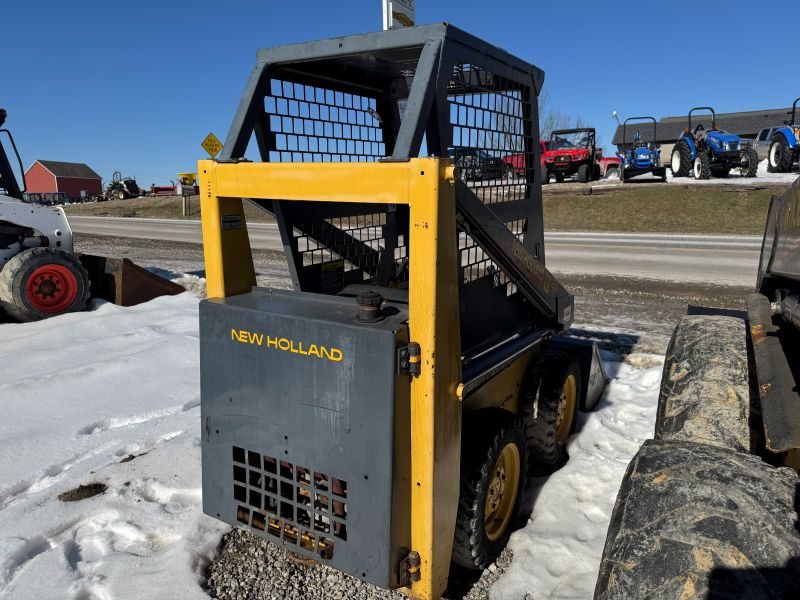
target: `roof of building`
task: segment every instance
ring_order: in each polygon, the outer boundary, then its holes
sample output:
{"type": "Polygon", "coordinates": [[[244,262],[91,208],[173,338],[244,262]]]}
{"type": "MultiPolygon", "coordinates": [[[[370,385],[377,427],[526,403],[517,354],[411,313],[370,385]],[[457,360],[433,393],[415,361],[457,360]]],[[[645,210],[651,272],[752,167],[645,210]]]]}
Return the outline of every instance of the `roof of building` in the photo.
{"type": "Polygon", "coordinates": [[[42,160],[35,161],[40,164],[57,177],[88,179],[96,179],[100,181],[101,177],[87,165],[83,163],[76,163],[42,160]]]}
{"type": "MultiPolygon", "coordinates": [[[[791,108],[765,110],[729,113],[716,113],[716,123],[719,128],[741,136],[754,137],[761,129],[780,125],[789,120],[791,115],[791,108]]],[[[688,123],[687,115],[680,116],[664,117],[658,121],[656,131],[658,143],[671,143],[676,141],[680,136],[688,123]]],[[[626,134],[626,141],[632,140],[636,130],[640,131],[642,140],[649,141],[653,138],[653,123],[628,123],[626,134]]],[[[695,123],[702,123],[708,128],[711,121],[710,113],[698,113],[693,115],[693,128],[695,123]]],[[[613,138],[612,144],[621,146],[623,137],[622,127],[618,125],[613,138]]]]}

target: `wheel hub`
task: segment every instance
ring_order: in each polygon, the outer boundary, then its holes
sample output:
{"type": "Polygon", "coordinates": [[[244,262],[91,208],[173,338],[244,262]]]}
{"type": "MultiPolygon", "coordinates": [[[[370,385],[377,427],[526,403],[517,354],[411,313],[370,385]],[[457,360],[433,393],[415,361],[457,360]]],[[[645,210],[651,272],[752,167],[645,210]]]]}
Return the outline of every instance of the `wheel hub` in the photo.
{"type": "Polygon", "coordinates": [[[490,541],[494,541],[502,536],[510,521],[516,502],[520,477],[520,455],[517,446],[510,442],[502,450],[496,461],[487,490],[484,512],[484,524],[486,534],[490,541]]]}
{"type": "Polygon", "coordinates": [[[61,312],[69,308],[76,299],[78,291],[77,279],[70,269],[62,265],[56,264],[48,264],[39,267],[33,271],[29,277],[25,287],[26,299],[35,310],[45,313],[52,314],[61,312]]]}

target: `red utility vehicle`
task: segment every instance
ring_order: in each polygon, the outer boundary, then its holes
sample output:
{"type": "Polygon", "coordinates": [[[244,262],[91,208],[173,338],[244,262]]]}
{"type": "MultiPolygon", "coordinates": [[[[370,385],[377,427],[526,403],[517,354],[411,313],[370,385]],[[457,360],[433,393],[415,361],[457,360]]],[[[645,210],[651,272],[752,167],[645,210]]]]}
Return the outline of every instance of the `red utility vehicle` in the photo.
{"type": "Polygon", "coordinates": [[[579,128],[575,129],[558,130],[551,133],[551,137],[547,144],[547,151],[543,153],[543,183],[548,183],[553,175],[559,184],[566,178],[577,174],[578,181],[583,183],[595,180],[605,176],[615,169],[619,172],[620,160],[616,158],[602,157],[602,150],[596,147],[596,134],[594,128],[579,128]]]}
{"type": "MultiPolygon", "coordinates": [[[[526,161],[524,152],[505,156],[501,159],[505,164],[506,175],[510,176],[521,177],[525,176],[526,161]]],[[[547,150],[547,142],[543,141],[540,141],[540,167],[544,172],[544,154],[547,150]]]]}

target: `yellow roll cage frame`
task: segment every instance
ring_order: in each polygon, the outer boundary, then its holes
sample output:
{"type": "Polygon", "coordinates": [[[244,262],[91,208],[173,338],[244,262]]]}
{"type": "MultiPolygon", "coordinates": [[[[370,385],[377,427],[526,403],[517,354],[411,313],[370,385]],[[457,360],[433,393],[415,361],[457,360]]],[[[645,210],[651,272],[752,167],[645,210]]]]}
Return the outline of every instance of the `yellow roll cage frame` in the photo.
{"type": "Polygon", "coordinates": [[[404,161],[365,163],[224,163],[211,160],[198,161],[208,298],[222,298],[249,292],[256,282],[242,199],[286,200],[409,205],[409,336],[420,346],[422,369],[410,382],[411,471],[411,549],[420,555],[419,578],[404,590],[413,598],[432,600],[439,598],[447,586],[459,495],[462,407],[457,392],[461,376],[459,295],[458,290],[455,173],[452,159],[414,158],[404,161]],[[231,219],[241,226],[230,228],[231,219]]]}

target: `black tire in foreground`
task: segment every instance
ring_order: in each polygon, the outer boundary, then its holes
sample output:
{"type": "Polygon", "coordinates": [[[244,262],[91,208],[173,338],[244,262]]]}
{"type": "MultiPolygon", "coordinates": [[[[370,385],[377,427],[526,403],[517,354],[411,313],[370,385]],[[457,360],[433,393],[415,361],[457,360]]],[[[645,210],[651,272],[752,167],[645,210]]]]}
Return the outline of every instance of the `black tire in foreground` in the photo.
{"type": "Polygon", "coordinates": [[[561,467],[568,459],[566,447],[567,440],[573,429],[581,385],[579,365],[575,357],[565,352],[548,350],[544,352],[536,359],[524,384],[522,395],[522,415],[526,436],[530,469],[531,475],[542,475],[551,473],[561,467]]]}
{"type": "Polygon", "coordinates": [[[452,556],[455,563],[469,569],[485,569],[494,562],[505,546],[518,518],[527,480],[527,463],[524,431],[520,419],[511,413],[502,409],[485,409],[465,419],[462,443],[460,494],[452,556]]]}
{"type": "Polygon", "coordinates": [[[565,175],[563,174],[558,174],[558,172],[555,176],[556,178],[556,182],[559,183],[563,183],[565,179],[565,175]]]}
{"type": "Polygon", "coordinates": [[[785,136],[781,133],[776,133],[770,147],[768,155],[768,163],[773,172],[786,173],[792,170],[794,155],[785,136]]]}
{"type": "Polygon", "coordinates": [[[753,445],[751,433],[751,388],[746,326],[744,320],[731,317],[695,315],[684,317],[679,321],[667,348],[659,398],[654,437],[663,440],[698,442],[742,452],[750,452],[753,445]]]}
{"type": "Polygon", "coordinates": [[[691,149],[688,143],[685,139],[679,139],[675,144],[671,158],[670,166],[674,177],[684,177],[688,176],[692,166],[691,149]]]}
{"type": "Polygon", "coordinates": [[[86,307],[90,292],[90,284],[87,271],[74,255],[50,248],[33,248],[21,252],[12,258],[0,271],[0,307],[12,318],[23,322],[34,321],[61,314],[80,311],[86,307]]]}
{"type": "Polygon", "coordinates": [[[800,480],[790,468],[774,468],[755,456],[702,444],[648,440],[628,466],[612,515],[595,592],[595,600],[727,599],[748,600],[800,598],[800,527],[795,506],[795,496],[800,480]]]}
{"type": "Polygon", "coordinates": [[[586,183],[590,181],[592,177],[593,170],[592,165],[586,164],[581,164],[578,169],[578,181],[582,183],[586,183]]]}

